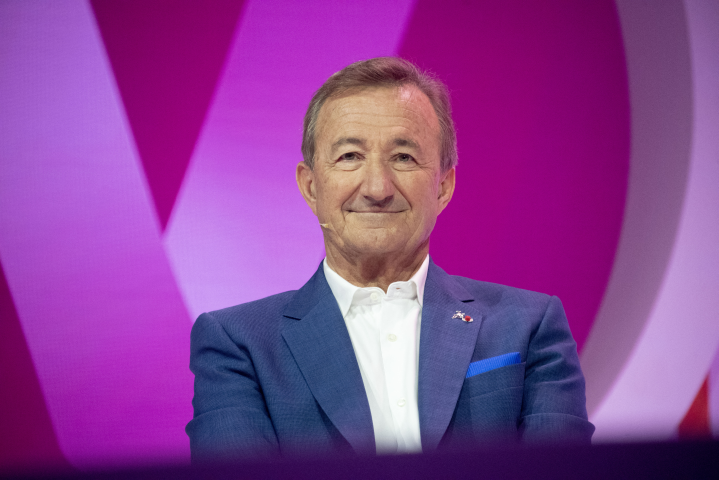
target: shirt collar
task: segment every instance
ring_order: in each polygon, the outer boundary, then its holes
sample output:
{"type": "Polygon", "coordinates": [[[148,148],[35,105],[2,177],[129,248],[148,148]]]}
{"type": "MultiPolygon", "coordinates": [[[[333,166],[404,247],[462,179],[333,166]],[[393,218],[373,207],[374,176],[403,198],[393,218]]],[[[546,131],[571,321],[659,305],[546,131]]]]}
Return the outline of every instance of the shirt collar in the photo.
{"type": "MultiPolygon", "coordinates": [[[[362,288],[354,285],[350,283],[329,267],[326,257],[323,262],[323,269],[326,279],[337,302],[343,317],[346,316],[352,304],[355,293],[362,288]]],[[[427,255],[417,272],[411,278],[408,282],[413,282],[416,288],[418,304],[423,307],[423,297],[429,262],[429,255],[427,255]]],[[[403,283],[401,282],[392,282],[395,283],[403,283]]]]}

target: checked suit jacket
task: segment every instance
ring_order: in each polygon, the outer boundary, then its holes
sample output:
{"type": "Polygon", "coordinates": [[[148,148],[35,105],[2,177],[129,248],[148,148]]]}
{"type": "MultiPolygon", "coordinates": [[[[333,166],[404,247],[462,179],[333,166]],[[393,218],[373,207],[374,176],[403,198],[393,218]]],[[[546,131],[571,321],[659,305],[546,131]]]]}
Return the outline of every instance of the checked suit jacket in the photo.
{"type": "MultiPolygon", "coordinates": [[[[190,368],[195,375],[194,416],[187,426],[193,460],[255,458],[280,454],[285,456],[375,452],[373,425],[360,371],[345,323],[321,267],[301,289],[201,315],[192,328],[190,368]]],[[[560,300],[553,296],[449,275],[430,260],[424,295],[419,346],[418,399],[422,452],[519,441],[525,442],[564,441],[589,443],[594,429],[587,419],[584,382],[576,349],[560,300]],[[470,363],[514,353],[518,362],[468,376],[470,363]],[[473,317],[472,323],[452,317],[457,310],[473,317]]]]}

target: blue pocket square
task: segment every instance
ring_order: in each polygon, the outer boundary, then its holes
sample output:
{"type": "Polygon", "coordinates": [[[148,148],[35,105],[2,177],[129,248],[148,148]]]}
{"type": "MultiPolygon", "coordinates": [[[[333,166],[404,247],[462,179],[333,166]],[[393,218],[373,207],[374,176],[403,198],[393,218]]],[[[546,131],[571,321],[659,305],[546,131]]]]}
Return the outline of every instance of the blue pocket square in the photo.
{"type": "Polygon", "coordinates": [[[520,352],[513,352],[470,363],[465,379],[495,369],[506,366],[521,363],[520,352]]]}

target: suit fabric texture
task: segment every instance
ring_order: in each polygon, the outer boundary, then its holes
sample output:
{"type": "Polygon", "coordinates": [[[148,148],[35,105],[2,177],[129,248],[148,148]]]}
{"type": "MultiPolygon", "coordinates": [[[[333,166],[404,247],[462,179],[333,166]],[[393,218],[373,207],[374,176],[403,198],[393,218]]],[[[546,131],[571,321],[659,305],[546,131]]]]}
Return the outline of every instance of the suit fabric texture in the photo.
{"type": "MultiPolygon", "coordinates": [[[[190,368],[195,375],[194,416],[187,426],[193,460],[257,458],[272,455],[299,456],[345,453],[374,454],[375,446],[371,415],[357,360],[342,316],[321,267],[301,289],[201,315],[192,328],[190,368]]],[[[561,441],[589,443],[595,427],[586,419],[585,386],[576,349],[561,303],[556,297],[447,274],[430,260],[424,296],[419,347],[418,399],[422,452],[521,441],[526,443],[561,441]],[[518,351],[521,361],[467,377],[469,364],[518,351]],[[458,311],[472,317],[472,323],[451,317],[458,311]]]]}

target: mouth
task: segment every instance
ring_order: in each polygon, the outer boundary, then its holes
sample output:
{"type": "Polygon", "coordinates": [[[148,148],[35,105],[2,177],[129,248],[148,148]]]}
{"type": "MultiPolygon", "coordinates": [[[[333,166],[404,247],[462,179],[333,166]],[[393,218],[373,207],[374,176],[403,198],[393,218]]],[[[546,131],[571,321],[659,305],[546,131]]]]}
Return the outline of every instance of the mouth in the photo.
{"type": "Polygon", "coordinates": [[[384,221],[389,220],[395,217],[399,214],[404,213],[401,211],[375,211],[377,212],[369,211],[350,211],[347,213],[353,214],[356,218],[365,220],[370,221],[384,221]]]}
{"type": "Polygon", "coordinates": [[[354,210],[349,210],[346,212],[350,213],[361,214],[393,214],[402,213],[407,210],[390,211],[386,210],[364,210],[360,211],[354,210]]]}

